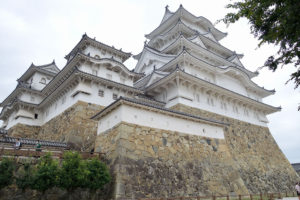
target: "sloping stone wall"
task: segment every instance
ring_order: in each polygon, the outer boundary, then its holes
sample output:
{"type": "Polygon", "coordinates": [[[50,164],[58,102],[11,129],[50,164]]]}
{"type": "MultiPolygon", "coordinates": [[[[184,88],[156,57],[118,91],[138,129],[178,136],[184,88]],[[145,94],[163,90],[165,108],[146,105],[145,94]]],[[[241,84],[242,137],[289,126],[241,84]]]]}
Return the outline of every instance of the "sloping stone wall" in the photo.
{"type": "Polygon", "coordinates": [[[55,117],[40,127],[18,124],[10,129],[9,130],[9,135],[17,137],[35,138],[39,139],[66,142],[70,144],[72,148],[79,150],[88,151],[94,148],[94,143],[96,135],[97,129],[97,121],[89,119],[105,107],[101,106],[80,101],[79,101],[59,115],[55,117]]]}
{"type": "Polygon", "coordinates": [[[97,123],[93,120],[89,119],[98,112],[104,108],[98,105],[88,103],[79,101],[72,106],[56,117],[52,119],[42,126],[39,134],[39,138],[47,140],[53,140],[58,141],[67,142],[71,144],[73,148],[80,150],[88,151],[94,148],[94,143],[96,135],[97,129],[97,123]]]}
{"type": "Polygon", "coordinates": [[[276,143],[268,128],[255,125],[209,112],[189,107],[184,105],[179,104],[171,108],[176,110],[204,117],[216,119],[230,124],[230,126],[225,129],[225,138],[227,146],[235,162],[238,166],[240,175],[250,192],[254,193],[265,192],[292,191],[294,187],[294,183],[298,176],[289,162],[276,143]]]}
{"type": "Polygon", "coordinates": [[[38,136],[40,129],[40,127],[38,126],[31,126],[23,124],[16,124],[15,126],[11,127],[8,131],[8,135],[13,137],[30,138],[36,138],[38,136]]]}
{"type": "Polygon", "coordinates": [[[116,199],[124,199],[126,198],[135,199],[143,197],[162,197],[203,195],[220,194],[227,194],[231,192],[238,194],[246,194],[248,191],[239,175],[238,168],[229,152],[227,145],[224,139],[215,139],[195,136],[177,132],[134,125],[122,122],[107,132],[98,135],[95,146],[97,151],[105,152],[110,161],[116,178],[115,195],[116,199]]]}

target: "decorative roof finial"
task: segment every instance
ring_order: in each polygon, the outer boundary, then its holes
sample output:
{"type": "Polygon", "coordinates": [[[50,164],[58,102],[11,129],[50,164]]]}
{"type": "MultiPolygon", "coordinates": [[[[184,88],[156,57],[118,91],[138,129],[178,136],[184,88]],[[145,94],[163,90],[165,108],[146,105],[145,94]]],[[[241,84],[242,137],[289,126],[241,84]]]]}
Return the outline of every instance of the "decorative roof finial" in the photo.
{"type": "Polygon", "coordinates": [[[167,5],[166,5],[165,8],[167,11],[169,6],[167,5]]]}
{"type": "Polygon", "coordinates": [[[144,46],[148,45],[147,44],[147,40],[144,41],[144,46]]]}
{"type": "Polygon", "coordinates": [[[180,6],[181,9],[183,7],[181,3],[180,6]]]}
{"type": "Polygon", "coordinates": [[[55,64],[55,60],[54,58],[52,64],[55,64]]]}

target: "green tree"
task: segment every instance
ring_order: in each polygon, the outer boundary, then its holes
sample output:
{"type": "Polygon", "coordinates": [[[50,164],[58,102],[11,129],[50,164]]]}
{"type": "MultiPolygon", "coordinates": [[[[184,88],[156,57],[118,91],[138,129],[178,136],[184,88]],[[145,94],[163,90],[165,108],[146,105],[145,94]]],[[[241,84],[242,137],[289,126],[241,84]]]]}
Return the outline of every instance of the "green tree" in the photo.
{"type": "Polygon", "coordinates": [[[34,175],[33,180],[32,189],[35,189],[44,193],[46,190],[56,186],[57,182],[58,174],[58,162],[52,159],[51,154],[49,153],[44,156],[40,158],[36,167],[36,171],[34,175]]]}
{"type": "Polygon", "coordinates": [[[91,160],[86,160],[87,175],[85,178],[85,188],[88,188],[92,190],[96,190],[102,188],[103,188],[104,185],[110,182],[111,178],[109,171],[106,165],[98,159],[95,158],[91,160]]]}
{"type": "Polygon", "coordinates": [[[228,25],[237,21],[241,18],[246,18],[250,22],[251,32],[260,41],[258,47],[265,43],[279,45],[279,49],[276,55],[272,55],[265,61],[265,66],[274,71],[280,66],[290,64],[294,64],[296,70],[290,75],[290,79],[286,82],[293,80],[295,84],[295,88],[299,87],[300,81],[300,19],[300,0],[241,0],[227,5],[226,8],[235,9],[236,12],[230,12],[221,20],[228,25]]]}
{"type": "Polygon", "coordinates": [[[15,168],[15,164],[13,160],[7,158],[3,158],[3,159],[0,164],[0,189],[1,189],[11,184],[13,184],[12,183],[14,179],[13,177],[13,173],[15,168]]]}
{"type": "Polygon", "coordinates": [[[84,163],[82,160],[80,155],[76,152],[65,152],[63,158],[62,165],[59,171],[59,177],[58,186],[63,189],[70,191],[74,190],[74,189],[79,187],[83,187],[85,182],[85,176],[86,178],[88,172],[87,171],[84,163]]]}
{"type": "Polygon", "coordinates": [[[19,188],[23,190],[27,189],[28,188],[32,188],[33,186],[34,178],[35,174],[35,170],[34,169],[30,163],[25,163],[22,168],[21,167],[17,173],[16,179],[16,183],[18,187],[19,188]]]}

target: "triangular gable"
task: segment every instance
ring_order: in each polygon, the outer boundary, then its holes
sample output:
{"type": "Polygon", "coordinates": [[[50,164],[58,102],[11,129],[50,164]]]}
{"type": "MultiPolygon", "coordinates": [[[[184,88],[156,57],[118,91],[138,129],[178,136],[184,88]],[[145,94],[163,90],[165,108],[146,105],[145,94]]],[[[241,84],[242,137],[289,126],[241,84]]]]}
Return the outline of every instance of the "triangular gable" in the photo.
{"type": "Polygon", "coordinates": [[[202,47],[206,49],[206,47],[203,42],[199,36],[196,37],[190,40],[193,42],[202,47]]]}
{"type": "Polygon", "coordinates": [[[238,65],[239,66],[244,68],[243,64],[241,62],[237,56],[236,55],[232,58],[231,59],[230,61],[233,63],[238,65]]]}
{"type": "Polygon", "coordinates": [[[157,63],[156,68],[158,68],[160,67],[174,58],[175,58],[175,55],[173,55],[163,54],[154,50],[149,48],[150,47],[145,46],[138,62],[134,70],[135,72],[140,73],[145,72],[145,67],[152,67],[148,65],[155,62],[157,63]]]}
{"type": "Polygon", "coordinates": [[[147,84],[144,86],[146,87],[156,82],[162,78],[169,74],[170,73],[164,72],[160,72],[154,71],[151,75],[150,79],[149,79],[147,84]]]}
{"type": "Polygon", "coordinates": [[[44,70],[54,73],[58,73],[60,71],[58,67],[56,65],[54,61],[50,64],[41,66],[36,66],[44,70]]]}

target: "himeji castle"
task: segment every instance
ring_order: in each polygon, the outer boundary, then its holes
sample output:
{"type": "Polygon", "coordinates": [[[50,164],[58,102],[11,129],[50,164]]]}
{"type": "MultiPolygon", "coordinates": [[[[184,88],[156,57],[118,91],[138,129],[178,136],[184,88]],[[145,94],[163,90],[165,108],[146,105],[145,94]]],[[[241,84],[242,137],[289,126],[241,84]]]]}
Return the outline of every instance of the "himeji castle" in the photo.
{"type": "Polygon", "coordinates": [[[9,135],[20,137],[47,139],[70,143],[74,149],[99,151],[107,155],[116,178],[114,191],[115,199],[151,197],[216,194],[240,194],[288,190],[293,184],[295,172],[273,138],[268,128],[267,115],[280,111],[280,107],[264,103],[263,98],[275,94],[274,90],[265,89],[251,80],[259,74],[249,70],[240,62],[243,55],[225,47],[219,42],[228,34],[217,29],[207,18],[195,16],[180,5],[176,12],[171,12],[167,5],[161,23],[151,32],[145,35],[146,39],[142,51],[132,57],[138,61],[133,70],[129,70],[123,63],[133,55],[96,40],[84,34],[81,39],[65,57],[67,61],[66,65],[60,70],[54,62],[40,66],[32,64],[28,69],[17,81],[17,86],[1,104],[2,110],[0,117],[3,122],[3,128],[8,130],[9,135]]]}

